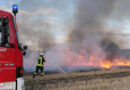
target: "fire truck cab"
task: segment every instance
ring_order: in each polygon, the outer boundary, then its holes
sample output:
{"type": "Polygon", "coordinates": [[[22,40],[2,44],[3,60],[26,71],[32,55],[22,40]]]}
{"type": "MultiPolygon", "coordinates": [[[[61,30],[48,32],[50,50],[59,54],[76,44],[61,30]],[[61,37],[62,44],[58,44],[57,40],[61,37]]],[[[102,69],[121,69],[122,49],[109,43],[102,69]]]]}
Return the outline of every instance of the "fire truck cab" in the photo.
{"type": "Polygon", "coordinates": [[[8,12],[0,10],[0,90],[24,90],[24,79],[22,77],[24,72],[23,67],[23,53],[27,48],[27,46],[24,46],[24,49],[19,42],[18,34],[18,30],[16,22],[16,13],[18,9],[16,5],[13,6],[13,11],[14,15],[8,12]]]}

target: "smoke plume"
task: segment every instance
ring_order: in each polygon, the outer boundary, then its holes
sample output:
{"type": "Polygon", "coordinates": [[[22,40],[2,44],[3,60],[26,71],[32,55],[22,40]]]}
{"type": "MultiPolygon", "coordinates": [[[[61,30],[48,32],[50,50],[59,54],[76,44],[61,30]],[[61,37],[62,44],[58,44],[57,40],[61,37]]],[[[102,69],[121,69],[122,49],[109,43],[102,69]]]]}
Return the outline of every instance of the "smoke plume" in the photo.
{"type": "Polygon", "coordinates": [[[54,45],[55,43],[55,39],[53,35],[49,30],[51,26],[51,24],[49,22],[45,21],[41,18],[39,18],[35,20],[32,20],[34,19],[30,16],[25,14],[21,17],[22,19],[22,21],[18,24],[20,24],[19,27],[21,31],[20,34],[23,41],[21,41],[25,43],[26,45],[26,42],[29,46],[31,50],[44,50],[54,45]]]}
{"type": "Polygon", "coordinates": [[[20,31],[20,35],[22,42],[23,42],[29,46],[29,49],[34,50],[38,50],[42,51],[47,49],[55,45],[56,43],[55,44],[55,39],[54,35],[51,31],[51,28],[54,26],[52,22],[48,20],[48,17],[52,17],[51,16],[59,14],[59,12],[52,8],[44,8],[42,4],[43,2],[44,1],[40,0],[38,2],[34,0],[22,0],[19,4],[20,9],[21,7],[20,14],[18,17],[18,19],[19,23],[18,21],[19,26],[18,24],[20,31]]]}
{"type": "MultiPolygon", "coordinates": [[[[74,26],[75,26],[74,30],[70,33],[70,37],[73,48],[75,46],[74,50],[75,49],[78,49],[78,51],[82,51],[82,49],[84,49],[86,50],[86,54],[91,54],[97,53],[101,55],[101,56],[105,54],[104,53],[102,50],[101,44],[103,40],[108,40],[106,39],[113,36],[108,36],[108,31],[104,29],[107,27],[106,22],[109,18],[113,10],[114,6],[115,0],[80,0],[79,3],[75,17],[75,21],[74,26]],[[98,53],[101,52],[103,53],[98,53]],[[97,49],[99,50],[96,50],[97,49]]],[[[106,49],[106,46],[105,47],[106,49]]]]}
{"type": "MultiPolygon", "coordinates": [[[[122,19],[127,16],[129,15],[128,12],[123,7],[127,0],[126,1],[122,0],[123,5],[121,6],[121,0],[79,0],[76,9],[73,19],[74,23],[73,24],[74,29],[69,31],[68,29],[69,34],[67,38],[69,38],[69,42],[62,44],[54,46],[48,49],[45,55],[45,58],[47,62],[46,70],[50,68],[51,66],[51,69],[59,70],[63,72],[65,71],[64,67],[70,67],[83,65],[85,66],[89,65],[95,67],[101,67],[101,65],[99,65],[99,62],[103,65],[105,64],[101,62],[100,61],[109,59],[110,63],[114,61],[112,60],[118,57],[118,53],[120,49],[118,45],[116,43],[121,41],[119,40],[115,41],[115,35],[113,30],[110,30],[110,26],[108,25],[108,21],[111,19],[115,20],[119,18],[117,17],[114,16],[118,13],[121,13],[120,9],[126,11],[123,11],[128,13],[126,13],[120,17],[122,19]]],[[[39,48],[43,48],[50,45],[54,45],[52,34],[44,30],[48,30],[50,26],[50,23],[46,22],[47,21],[42,20],[43,18],[38,19],[34,20],[34,21],[27,18],[22,20],[27,20],[25,25],[24,25],[20,28],[24,28],[29,30],[31,31],[26,31],[22,34],[25,34],[25,40],[30,40],[31,37],[33,43],[38,42],[41,44],[36,46],[39,48]],[[42,29],[40,26],[42,26],[43,25],[42,29]],[[43,39],[43,42],[40,40],[43,39]],[[43,22],[38,22],[41,21],[43,22]]],[[[30,59],[34,59],[31,56],[31,58],[27,57],[30,59]]],[[[37,55],[39,54],[34,54],[37,55]]]]}

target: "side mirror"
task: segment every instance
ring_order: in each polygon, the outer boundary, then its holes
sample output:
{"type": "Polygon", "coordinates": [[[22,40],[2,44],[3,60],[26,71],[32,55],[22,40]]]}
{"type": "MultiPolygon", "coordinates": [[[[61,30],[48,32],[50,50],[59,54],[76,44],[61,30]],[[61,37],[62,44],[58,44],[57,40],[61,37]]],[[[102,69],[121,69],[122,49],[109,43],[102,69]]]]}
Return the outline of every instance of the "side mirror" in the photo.
{"type": "Polygon", "coordinates": [[[26,46],[27,45],[23,46],[23,50],[27,50],[29,48],[26,46]]]}
{"type": "Polygon", "coordinates": [[[23,51],[23,55],[26,56],[26,51],[23,51]]]}
{"type": "Polygon", "coordinates": [[[23,46],[23,55],[26,56],[26,50],[29,48],[26,46],[27,45],[23,46]]]}

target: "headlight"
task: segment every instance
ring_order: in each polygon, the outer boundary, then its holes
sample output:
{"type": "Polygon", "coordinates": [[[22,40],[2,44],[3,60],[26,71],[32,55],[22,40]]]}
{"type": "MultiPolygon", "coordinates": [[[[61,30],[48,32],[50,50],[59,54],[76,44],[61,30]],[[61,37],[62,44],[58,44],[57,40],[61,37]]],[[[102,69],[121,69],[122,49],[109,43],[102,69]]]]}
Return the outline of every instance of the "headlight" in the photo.
{"type": "Polygon", "coordinates": [[[0,83],[0,90],[15,90],[16,86],[16,82],[8,82],[4,83],[0,83]]]}

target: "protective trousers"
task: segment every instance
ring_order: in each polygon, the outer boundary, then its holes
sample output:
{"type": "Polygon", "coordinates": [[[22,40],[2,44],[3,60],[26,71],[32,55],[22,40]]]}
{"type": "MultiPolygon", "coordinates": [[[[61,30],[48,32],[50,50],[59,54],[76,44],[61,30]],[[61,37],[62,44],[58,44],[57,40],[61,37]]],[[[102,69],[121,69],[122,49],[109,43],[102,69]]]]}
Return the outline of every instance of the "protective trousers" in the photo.
{"type": "Polygon", "coordinates": [[[44,70],[43,72],[44,68],[43,66],[36,66],[36,71],[34,72],[34,76],[32,77],[35,77],[38,73],[39,69],[41,72],[41,76],[45,75],[44,74],[44,70]]]}

